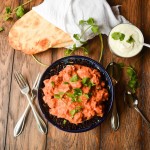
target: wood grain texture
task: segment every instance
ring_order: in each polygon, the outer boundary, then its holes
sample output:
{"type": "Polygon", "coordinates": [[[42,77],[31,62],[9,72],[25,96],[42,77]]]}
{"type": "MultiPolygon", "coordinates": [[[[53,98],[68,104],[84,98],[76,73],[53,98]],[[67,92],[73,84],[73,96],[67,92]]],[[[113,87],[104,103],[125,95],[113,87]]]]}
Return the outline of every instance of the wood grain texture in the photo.
{"type": "MultiPolygon", "coordinates": [[[[114,132],[110,127],[110,118],[106,118],[108,119],[102,124],[102,146],[101,148],[105,150],[110,149],[124,149],[126,150],[131,149],[135,150],[134,149],[138,150],[142,148],[141,141],[142,143],[142,138],[141,134],[142,130],[142,120],[140,116],[138,115],[136,111],[127,107],[123,100],[123,93],[125,89],[126,82],[124,80],[128,78],[125,75],[126,71],[124,69],[122,77],[119,84],[117,85],[116,90],[116,98],[120,120],[120,127],[118,131],[114,132]]],[[[113,1],[109,1],[112,5],[121,4],[121,9],[122,15],[123,15],[132,23],[138,27],[141,28],[142,22],[140,18],[141,18],[142,13],[142,9],[141,4],[142,6],[142,1],[140,0],[128,0],[124,1],[114,0],[113,1]]],[[[141,54],[140,54],[135,57],[129,59],[125,59],[114,56],[113,57],[113,61],[118,62],[122,62],[126,64],[127,65],[134,65],[137,60],[137,62],[135,68],[138,72],[138,74],[141,74],[141,67],[140,67],[142,64],[141,58],[141,54]]],[[[109,49],[106,53],[107,60],[110,58],[111,53],[110,55],[109,49]]],[[[105,64],[105,56],[104,58],[104,64],[105,64]]],[[[140,77],[140,83],[142,79],[140,77]]],[[[140,108],[141,104],[140,102],[139,106],[140,108]]],[[[112,59],[109,59],[110,60],[106,62],[108,62],[112,59]]],[[[139,97],[140,93],[138,93],[139,97]]]]}
{"type": "MultiPolygon", "coordinates": [[[[79,150],[121,150],[150,150],[150,131],[136,111],[127,107],[123,100],[123,94],[127,79],[126,72],[124,69],[120,82],[116,88],[117,93],[116,97],[119,115],[120,115],[120,127],[118,131],[114,132],[110,126],[110,121],[111,113],[107,118],[100,126],[88,132],[82,133],[68,133],[60,130],[48,123],[48,134],[44,135],[40,134],[31,110],[29,113],[23,133],[19,137],[15,138],[13,136],[13,130],[18,120],[28,103],[25,97],[21,94],[17,85],[13,77],[14,71],[20,71],[27,79],[30,85],[32,85],[39,71],[41,73],[46,69],[34,61],[30,55],[26,55],[18,51],[11,49],[6,41],[7,39],[8,32],[13,22],[6,22],[6,32],[0,33],[0,109],[0,136],[3,137],[0,141],[0,149],[23,150],[79,150]]],[[[148,48],[144,48],[142,52],[135,57],[129,59],[125,59],[117,57],[110,52],[107,42],[107,37],[103,35],[104,39],[104,54],[101,63],[105,68],[110,61],[121,62],[132,65],[136,63],[135,67],[138,72],[140,83],[141,83],[138,92],[139,102],[139,106],[146,117],[150,120],[149,113],[150,115],[150,92],[149,94],[150,83],[149,79],[150,75],[150,69],[149,65],[150,59],[148,48]]],[[[129,21],[141,29],[144,34],[145,41],[149,43],[150,33],[150,0],[108,0],[111,6],[121,4],[121,14],[125,16],[129,21]]],[[[64,48],[59,49],[51,49],[46,52],[36,55],[40,60],[48,65],[60,58],[64,57],[64,48]]],[[[98,61],[100,46],[99,38],[96,37],[87,43],[90,50],[89,58],[90,57],[98,61]]],[[[0,6],[0,12],[4,12],[5,6],[10,6],[14,7],[21,3],[25,2],[26,0],[22,1],[18,0],[8,0],[2,2],[0,6]]],[[[26,6],[27,11],[33,6],[37,5],[43,1],[41,0],[35,0],[26,6]]],[[[81,50],[74,53],[77,55],[84,55],[81,50]]],[[[35,101],[35,105],[39,111],[41,113],[36,100],[35,101]]]]}
{"type": "MultiPolygon", "coordinates": [[[[24,149],[45,149],[46,143],[46,135],[42,135],[38,130],[36,122],[31,111],[30,112],[27,119],[25,127],[23,132],[19,137],[15,138],[13,136],[13,130],[19,118],[22,114],[26,107],[28,103],[26,98],[20,93],[19,88],[13,77],[14,72],[18,71],[22,73],[27,79],[29,83],[30,86],[32,86],[35,79],[38,73],[41,72],[41,73],[46,69],[38,64],[37,64],[30,55],[26,55],[18,51],[15,51],[14,56],[13,68],[12,75],[12,80],[10,97],[9,108],[8,118],[7,129],[6,145],[5,149],[10,149],[14,150],[19,149],[17,150],[24,149]]],[[[43,54],[37,55],[40,60],[49,64],[51,63],[51,51],[48,51],[43,54]]],[[[36,106],[38,106],[37,100],[35,100],[36,106]]],[[[40,1],[36,1],[37,5],[40,1]]]]}
{"type": "MultiPolygon", "coordinates": [[[[1,138],[0,143],[0,149],[3,149],[5,146],[5,142],[7,130],[7,121],[9,105],[9,101],[10,95],[9,96],[11,89],[10,90],[11,82],[11,77],[12,71],[14,50],[8,45],[7,37],[9,29],[12,25],[12,22],[8,21],[5,25],[5,32],[0,33],[0,90],[1,88],[0,93],[0,134],[1,138]]],[[[0,5],[0,14],[4,12],[5,10],[5,6],[7,5],[11,6],[15,6],[18,4],[14,1],[2,1],[0,5]]],[[[4,26],[4,25],[0,20],[0,26],[4,26]]]]}
{"type": "MultiPolygon", "coordinates": [[[[149,65],[150,61],[150,49],[145,47],[144,48],[142,52],[142,71],[141,75],[142,77],[141,88],[140,99],[141,103],[142,111],[148,120],[150,121],[150,99],[149,101],[150,97],[150,69],[149,65]]],[[[150,14],[149,10],[150,6],[150,1],[144,0],[142,3],[142,10],[143,8],[142,15],[142,30],[145,38],[145,42],[148,43],[150,43],[150,26],[149,28],[150,22],[150,14]]],[[[150,128],[148,131],[148,128],[146,124],[142,120],[142,130],[141,134],[142,138],[141,145],[142,149],[148,150],[149,148],[150,150],[150,128]]]]}

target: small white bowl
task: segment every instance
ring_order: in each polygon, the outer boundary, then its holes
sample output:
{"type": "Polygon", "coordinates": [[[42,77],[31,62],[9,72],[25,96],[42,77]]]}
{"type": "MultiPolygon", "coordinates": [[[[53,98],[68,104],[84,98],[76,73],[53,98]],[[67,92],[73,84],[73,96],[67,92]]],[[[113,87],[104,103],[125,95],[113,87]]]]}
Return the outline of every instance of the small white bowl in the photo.
{"type": "Polygon", "coordinates": [[[116,26],[111,30],[110,34],[109,32],[108,41],[109,47],[111,51],[111,52],[120,57],[129,58],[134,56],[141,52],[142,49],[144,45],[144,38],[142,32],[135,26],[131,24],[120,24],[116,26]],[[112,33],[114,33],[115,32],[119,32],[125,35],[125,36],[124,40],[120,41],[121,40],[114,40],[112,37],[112,33]],[[127,41],[131,35],[132,37],[133,35],[133,39],[136,41],[132,43],[128,43],[127,41]]]}

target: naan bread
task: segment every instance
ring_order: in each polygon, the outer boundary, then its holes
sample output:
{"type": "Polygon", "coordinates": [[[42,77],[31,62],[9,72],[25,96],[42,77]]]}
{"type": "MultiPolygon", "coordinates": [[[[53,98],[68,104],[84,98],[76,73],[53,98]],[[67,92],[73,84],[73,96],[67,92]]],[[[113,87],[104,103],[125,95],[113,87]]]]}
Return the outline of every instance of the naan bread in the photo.
{"type": "Polygon", "coordinates": [[[73,42],[70,36],[66,33],[60,29],[51,24],[46,20],[36,13],[36,12],[32,10],[26,14],[14,24],[9,33],[9,42],[12,47],[17,50],[20,50],[27,54],[34,54],[45,51],[46,50],[50,48],[57,48],[69,46],[73,44],[73,42]]]}

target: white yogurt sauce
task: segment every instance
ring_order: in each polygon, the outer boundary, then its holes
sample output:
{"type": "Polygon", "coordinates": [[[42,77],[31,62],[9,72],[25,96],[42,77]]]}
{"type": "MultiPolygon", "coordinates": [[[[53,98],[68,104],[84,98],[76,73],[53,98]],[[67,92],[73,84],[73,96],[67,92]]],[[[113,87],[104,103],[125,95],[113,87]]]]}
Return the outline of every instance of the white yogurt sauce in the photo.
{"type": "Polygon", "coordinates": [[[120,24],[118,25],[112,29],[109,35],[108,40],[111,51],[117,55],[123,57],[131,57],[137,55],[142,49],[144,41],[143,35],[141,31],[135,26],[131,24],[120,24]],[[115,32],[119,32],[124,34],[125,36],[124,40],[120,41],[121,40],[115,40],[112,38],[112,34],[115,32]],[[130,37],[131,35],[134,40],[134,42],[130,43],[127,42],[127,41],[130,37]]]}

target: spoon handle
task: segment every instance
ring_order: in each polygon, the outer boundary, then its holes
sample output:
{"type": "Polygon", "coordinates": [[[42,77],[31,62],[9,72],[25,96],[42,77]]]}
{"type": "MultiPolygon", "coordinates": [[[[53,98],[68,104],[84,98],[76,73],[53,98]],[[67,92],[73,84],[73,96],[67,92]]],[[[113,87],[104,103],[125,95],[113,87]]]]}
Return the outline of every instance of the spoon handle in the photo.
{"type": "Polygon", "coordinates": [[[112,110],[111,122],[111,126],[114,131],[118,130],[119,126],[119,116],[117,110],[115,96],[114,98],[112,110]]]}
{"type": "Polygon", "coordinates": [[[143,45],[149,48],[150,48],[150,44],[144,43],[143,44],[143,45]]]}
{"type": "Polygon", "coordinates": [[[135,109],[141,116],[148,126],[150,129],[150,123],[145,117],[139,109],[138,107],[134,107],[135,109]]]}

